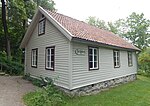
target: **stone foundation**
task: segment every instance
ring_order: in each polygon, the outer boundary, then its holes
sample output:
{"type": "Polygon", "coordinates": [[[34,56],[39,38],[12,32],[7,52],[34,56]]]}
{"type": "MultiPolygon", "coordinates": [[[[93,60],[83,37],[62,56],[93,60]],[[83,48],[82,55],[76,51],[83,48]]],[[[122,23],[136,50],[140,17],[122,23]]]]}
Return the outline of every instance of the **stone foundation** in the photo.
{"type": "Polygon", "coordinates": [[[110,88],[117,86],[121,84],[128,83],[126,82],[134,81],[136,78],[136,74],[131,74],[133,75],[129,75],[127,76],[114,79],[105,81],[90,85],[79,88],[73,90],[69,90],[61,88],[63,91],[71,96],[80,96],[87,95],[96,94],[102,91],[107,90],[110,88]]]}

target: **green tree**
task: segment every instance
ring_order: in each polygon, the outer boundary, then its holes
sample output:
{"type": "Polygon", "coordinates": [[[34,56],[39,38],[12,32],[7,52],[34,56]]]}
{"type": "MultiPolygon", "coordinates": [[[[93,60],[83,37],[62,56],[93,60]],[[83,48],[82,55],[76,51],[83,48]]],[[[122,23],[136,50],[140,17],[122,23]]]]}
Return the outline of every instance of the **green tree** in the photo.
{"type": "Polygon", "coordinates": [[[11,54],[10,45],[10,39],[8,33],[8,29],[6,17],[6,2],[3,0],[1,0],[2,6],[1,12],[2,10],[1,15],[2,13],[1,17],[2,15],[2,24],[4,32],[6,45],[5,48],[6,46],[7,59],[10,59],[11,54]]]}
{"type": "Polygon", "coordinates": [[[144,15],[143,13],[139,14],[138,14],[134,12],[125,19],[120,19],[114,22],[110,22],[106,23],[104,21],[97,19],[99,18],[94,17],[90,17],[86,20],[88,24],[98,27],[102,29],[108,30],[120,36],[126,40],[132,43],[136,46],[141,49],[144,49],[150,46],[150,30],[149,32],[150,26],[150,20],[149,20],[145,18],[144,19],[144,15]]]}
{"type": "Polygon", "coordinates": [[[113,33],[117,34],[122,37],[124,37],[124,34],[126,34],[127,30],[126,31],[127,25],[126,27],[125,20],[124,19],[119,19],[119,20],[112,22],[108,22],[108,27],[109,31],[113,32],[113,33]]]}
{"type": "Polygon", "coordinates": [[[20,42],[22,38],[25,33],[25,29],[24,26],[23,21],[28,19],[28,18],[26,14],[26,10],[25,7],[24,9],[25,5],[23,0],[8,0],[8,28],[11,41],[10,44],[11,42],[11,50],[13,57],[13,59],[15,59],[19,60],[21,57],[21,50],[19,48],[20,42]]]}
{"type": "Polygon", "coordinates": [[[0,43],[1,41],[0,46],[0,51],[4,51],[5,49],[5,39],[3,27],[2,22],[2,18],[1,13],[2,11],[0,7],[0,30],[1,28],[0,33],[0,43]]]}
{"type": "Polygon", "coordinates": [[[36,6],[40,6],[44,8],[52,11],[56,11],[55,6],[55,2],[52,0],[32,0],[38,5],[36,6]]]}
{"type": "MultiPolygon", "coordinates": [[[[34,14],[37,7],[37,2],[36,2],[32,0],[7,0],[7,11],[6,13],[7,17],[8,33],[10,41],[11,49],[12,56],[18,60],[20,60],[21,56],[21,49],[20,51],[19,46],[24,35],[26,31],[26,30],[30,23],[29,20],[31,20],[34,14]]],[[[56,4],[51,0],[38,0],[39,5],[40,5],[45,8],[52,10],[56,10],[54,6],[56,4]]],[[[0,51],[3,51],[5,46],[4,45],[5,40],[4,37],[5,37],[4,30],[1,30],[0,33],[0,42],[3,42],[0,45],[0,51]]],[[[2,16],[0,19],[0,29],[2,25],[2,16]]],[[[1,15],[1,11],[0,13],[1,15]]]]}
{"type": "Polygon", "coordinates": [[[23,21],[23,26],[25,30],[27,29],[30,18],[31,20],[34,14],[36,9],[36,3],[31,0],[24,0],[24,4],[25,14],[27,18],[26,17],[23,21]]]}
{"type": "Polygon", "coordinates": [[[150,25],[150,20],[149,20],[145,18],[144,19],[144,15],[143,13],[139,14],[138,14],[134,12],[130,15],[129,16],[128,18],[127,16],[126,25],[128,29],[127,30],[127,34],[126,32],[125,36],[128,40],[132,41],[132,43],[141,49],[143,49],[149,46],[150,44],[150,35],[148,29],[149,31],[150,25]]]}
{"type": "Polygon", "coordinates": [[[148,48],[146,49],[139,54],[138,60],[139,66],[141,73],[145,74],[150,76],[150,48],[148,48]]]}
{"type": "Polygon", "coordinates": [[[101,29],[108,30],[107,26],[104,20],[101,20],[98,18],[90,16],[91,17],[87,17],[89,18],[85,21],[89,24],[95,26],[101,29]]]}

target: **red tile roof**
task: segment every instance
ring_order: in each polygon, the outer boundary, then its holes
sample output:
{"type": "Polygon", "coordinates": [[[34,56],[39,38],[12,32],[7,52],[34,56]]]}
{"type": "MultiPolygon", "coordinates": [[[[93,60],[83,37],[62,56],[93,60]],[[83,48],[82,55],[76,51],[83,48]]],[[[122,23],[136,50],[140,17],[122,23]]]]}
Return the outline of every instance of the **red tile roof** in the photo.
{"type": "Polygon", "coordinates": [[[131,44],[127,42],[120,37],[116,35],[111,32],[104,30],[101,29],[94,26],[90,25],[86,23],[72,18],[55,12],[53,12],[46,10],[50,15],[66,29],[72,34],[72,37],[83,39],[91,41],[97,42],[108,45],[116,46],[118,47],[131,49],[140,50],[131,44]]]}

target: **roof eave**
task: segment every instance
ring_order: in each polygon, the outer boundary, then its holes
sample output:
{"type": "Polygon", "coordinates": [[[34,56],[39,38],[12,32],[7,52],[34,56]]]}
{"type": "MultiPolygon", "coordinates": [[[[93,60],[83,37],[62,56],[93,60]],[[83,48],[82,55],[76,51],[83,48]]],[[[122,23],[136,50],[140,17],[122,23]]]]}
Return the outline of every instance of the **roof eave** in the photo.
{"type": "Polygon", "coordinates": [[[82,43],[91,45],[96,46],[106,47],[107,48],[118,49],[132,51],[139,51],[140,53],[141,50],[137,48],[138,49],[128,48],[123,47],[112,45],[106,44],[94,41],[84,39],[75,37],[73,37],[72,40],[74,42],[82,43]]]}

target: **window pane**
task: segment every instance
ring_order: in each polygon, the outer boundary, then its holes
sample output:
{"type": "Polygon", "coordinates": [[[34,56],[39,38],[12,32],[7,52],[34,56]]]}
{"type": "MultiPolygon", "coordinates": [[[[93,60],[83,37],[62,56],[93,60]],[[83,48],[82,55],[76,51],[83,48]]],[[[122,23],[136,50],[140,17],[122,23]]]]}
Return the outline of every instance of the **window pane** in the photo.
{"type": "Polygon", "coordinates": [[[97,56],[94,56],[94,61],[97,61],[97,56]]]}
{"type": "Polygon", "coordinates": [[[117,66],[119,66],[119,62],[117,62],[117,66]]]}
{"type": "Polygon", "coordinates": [[[93,60],[92,56],[89,56],[89,61],[93,61],[93,60]]]}
{"type": "Polygon", "coordinates": [[[119,63],[119,57],[116,58],[119,63]]]}
{"type": "Polygon", "coordinates": [[[37,49],[33,49],[32,51],[32,55],[31,59],[32,59],[31,65],[33,66],[37,66],[37,49]]]}
{"type": "Polygon", "coordinates": [[[50,65],[50,62],[47,62],[47,66],[49,69],[50,65]]]}
{"type": "Polygon", "coordinates": [[[115,49],[113,55],[114,53],[114,67],[118,67],[120,64],[120,62],[119,51],[115,51],[115,49]]]}
{"type": "Polygon", "coordinates": [[[42,28],[41,29],[42,24],[41,21],[39,24],[39,34],[41,34],[42,30],[41,32],[42,28]]]}
{"type": "Polygon", "coordinates": [[[92,54],[92,49],[89,49],[89,54],[92,54]]]}
{"type": "Polygon", "coordinates": [[[50,61],[50,56],[47,56],[47,61],[50,61]]]}
{"type": "Polygon", "coordinates": [[[54,56],[55,55],[51,56],[51,61],[54,61],[54,56]]]}
{"type": "Polygon", "coordinates": [[[45,20],[42,22],[44,22],[43,25],[43,32],[45,32],[45,20]]]}
{"type": "Polygon", "coordinates": [[[97,68],[97,62],[94,62],[94,68],[97,68]]]}
{"type": "Polygon", "coordinates": [[[117,50],[116,54],[117,58],[119,56],[119,52],[117,50]]]}
{"type": "Polygon", "coordinates": [[[131,66],[132,66],[132,53],[130,52],[128,52],[128,65],[131,66]]]}
{"type": "Polygon", "coordinates": [[[53,69],[54,67],[54,57],[55,53],[54,55],[55,52],[53,47],[50,47],[48,48],[47,49],[46,59],[47,65],[46,67],[50,69],[53,69]]]}
{"type": "Polygon", "coordinates": [[[39,22],[39,34],[40,34],[44,33],[45,29],[45,20],[43,20],[39,22]]]}
{"type": "Polygon", "coordinates": [[[41,30],[43,30],[43,20],[42,22],[41,20],[40,25],[41,30]]]}
{"type": "Polygon", "coordinates": [[[54,62],[51,62],[51,68],[54,68],[54,62]]]}
{"type": "Polygon", "coordinates": [[[117,66],[116,62],[114,62],[114,66],[117,66]]]}
{"type": "Polygon", "coordinates": [[[99,49],[95,48],[90,47],[89,50],[89,68],[92,69],[99,67],[98,66],[98,50],[99,49]]]}
{"type": "Polygon", "coordinates": [[[54,49],[52,48],[51,50],[51,54],[54,54],[54,49]]]}
{"type": "Polygon", "coordinates": [[[47,55],[51,54],[50,53],[50,49],[47,49],[47,55]]]}
{"type": "Polygon", "coordinates": [[[116,62],[116,57],[114,57],[114,62],[116,62]]]}
{"type": "Polygon", "coordinates": [[[94,55],[97,55],[97,49],[94,49],[94,55]]]}
{"type": "Polygon", "coordinates": [[[93,62],[89,62],[89,68],[93,68],[93,62]]]}
{"type": "Polygon", "coordinates": [[[36,65],[36,59],[34,62],[34,65],[36,65]]]}
{"type": "Polygon", "coordinates": [[[131,60],[129,60],[129,65],[131,65],[131,60]]]}

